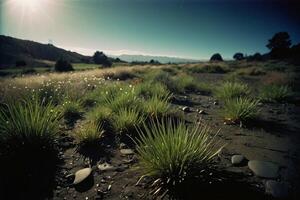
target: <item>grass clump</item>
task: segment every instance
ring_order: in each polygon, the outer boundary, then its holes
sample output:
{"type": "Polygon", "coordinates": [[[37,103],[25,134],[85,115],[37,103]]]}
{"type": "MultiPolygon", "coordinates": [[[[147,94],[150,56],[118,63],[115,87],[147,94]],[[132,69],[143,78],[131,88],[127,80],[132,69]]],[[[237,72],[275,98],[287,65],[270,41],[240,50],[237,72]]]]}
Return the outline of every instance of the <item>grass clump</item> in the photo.
{"type": "Polygon", "coordinates": [[[96,123],[92,121],[88,121],[88,122],[84,124],[82,128],[77,132],[76,136],[79,142],[80,149],[81,148],[89,148],[94,146],[98,144],[100,139],[102,136],[104,132],[104,130],[101,124],[96,124],[96,123]]]}
{"type": "Polygon", "coordinates": [[[225,100],[229,99],[236,98],[248,95],[250,92],[249,88],[248,88],[247,84],[242,83],[238,82],[230,82],[228,81],[219,86],[215,89],[215,95],[218,99],[225,100]]]}
{"type": "Polygon", "coordinates": [[[280,102],[285,100],[289,98],[292,94],[291,88],[289,86],[285,85],[280,85],[273,84],[269,85],[263,86],[260,92],[260,99],[265,102],[280,102]]]}
{"type": "Polygon", "coordinates": [[[58,164],[59,162],[58,151],[55,140],[59,130],[59,120],[60,116],[51,103],[48,104],[39,102],[38,100],[31,100],[26,101],[12,102],[6,105],[0,106],[0,164],[1,162],[0,171],[1,183],[5,185],[4,198],[6,193],[11,199],[36,199],[47,198],[42,195],[48,194],[52,189],[58,164]]]}
{"type": "Polygon", "coordinates": [[[152,97],[144,101],[142,105],[143,105],[143,112],[147,114],[147,116],[160,116],[167,115],[168,112],[170,107],[169,101],[169,97],[167,96],[164,98],[159,97],[161,96],[152,96],[152,97]]]}
{"type": "Polygon", "coordinates": [[[259,101],[254,99],[243,97],[238,97],[240,98],[228,99],[226,100],[224,106],[223,114],[226,121],[230,123],[235,123],[242,122],[247,120],[252,119],[256,116],[258,112],[258,108],[257,108],[259,101]]]}
{"type": "Polygon", "coordinates": [[[160,83],[155,83],[148,81],[146,82],[144,82],[136,86],[137,95],[138,95],[144,98],[144,99],[148,99],[154,97],[154,96],[159,98],[162,99],[163,99],[169,96],[170,94],[170,93],[166,87],[166,86],[160,83]]]}
{"type": "Polygon", "coordinates": [[[141,167],[144,171],[144,176],[149,176],[154,178],[152,194],[160,196],[163,196],[168,193],[172,194],[180,184],[183,181],[188,177],[191,177],[204,168],[208,167],[213,158],[220,150],[216,145],[214,137],[212,137],[212,131],[206,126],[195,125],[191,129],[186,126],[184,122],[180,121],[175,123],[172,119],[168,119],[166,120],[156,121],[152,120],[149,125],[144,124],[143,128],[138,130],[140,137],[136,140],[138,156],[139,158],[141,167]]]}
{"type": "Polygon", "coordinates": [[[114,124],[113,122],[115,129],[119,132],[117,133],[122,133],[124,132],[129,134],[133,134],[135,131],[135,127],[140,125],[144,120],[144,116],[136,109],[132,108],[121,108],[116,114],[114,120],[114,124]]]}
{"type": "Polygon", "coordinates": [[[88,118],[89,120],[94,122],[98,127],[103,127],[104,130],[108,131],[112,131],[113,129],[113,114],[112,110],[108,107],[103,106],[99,106],[94,109],[88,114],[88,118]]]}
{"type": "Polygon", "coordinates": [[[51,103],[45,104],[40,103],[38,100],[31,100],[21,102],[16,102],[3,106],[0,110],[0,144],[6,146],[6,150],[13,150],[19,146],[23,146],[35,144],[46,145],[51,145],[54,141],[54,139],[59,129],[58,120],[60,116],[51,103]]]}
{"type": "Polygon", "coordinates": [[[83,108],[81,107],[81,103],[78,101],[70,101],[66,100],[62,105],[62,114],[64,118],[67,122],[71,122],[76,120],[80,118],[81,118],[83,112],[83,108]]]}

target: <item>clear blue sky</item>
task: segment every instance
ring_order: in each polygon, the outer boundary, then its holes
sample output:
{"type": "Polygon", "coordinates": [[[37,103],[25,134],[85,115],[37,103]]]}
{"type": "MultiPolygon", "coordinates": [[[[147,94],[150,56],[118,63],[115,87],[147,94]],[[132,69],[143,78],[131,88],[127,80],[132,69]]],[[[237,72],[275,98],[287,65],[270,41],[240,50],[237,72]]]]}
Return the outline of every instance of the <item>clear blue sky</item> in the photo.
{"type": "Polygon", "coordinates": [[[300,42],[300,21],[296,13],[297,9],[295,5],[284,3],[288,1],[241,0],[141,0],[1,0],[1,13],[0,34],[47,43],[50,39],[54,45],[73,50],[86,54],[90,54],[96,50],[102,50],[109,54],[138,54],[165,55],[201,59],[209,58],[214,53],[219,52],[226,58],[231,58],[236,51],[251,54],[256,52],[267,53],[266,42],[275,33],[281,31],[288,31],[294,44],[300,42]]]}

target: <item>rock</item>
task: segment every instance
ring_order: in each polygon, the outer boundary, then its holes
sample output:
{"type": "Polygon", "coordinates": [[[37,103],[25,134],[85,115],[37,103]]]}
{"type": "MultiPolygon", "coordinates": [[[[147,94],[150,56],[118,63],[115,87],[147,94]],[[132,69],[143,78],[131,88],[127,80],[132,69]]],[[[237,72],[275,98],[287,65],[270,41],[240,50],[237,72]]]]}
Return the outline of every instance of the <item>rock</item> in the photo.
{"type": "Polygon", "coordinates": [[[120,150],[121,154],[126,155],[130,155],[134,154],[134,151],[131,149],[122,149],[120,150]]]}
{"type": "Polygon", "coordinates": [[[277,178],[278,176],[279,167],[277,164],[270,162],[264,161],[252,160],[248,162],[248,166],[250,169],[256,176],[264,178],[277,178]]]}
{"type": "Polygon", "coordinates": [[[267,180],[265,186],[265,192],[270,195],[271,195],[276,198],[287,198],[289,195],[289,187],[287,183],[274,181],[275,180],[267,180]]]}
{"type": "Polygon", "coordinates": [[[231,158],[231,163],[234,165],[240,165],[245,159],[246,158],[242,155],[233,155],[231,158]]]}
{"type": "Polygon", "coordinates": [[[186,112],[190,112],[190,108],[188,106],[184,106],[182,109],[182,111],[186,112]]]}
{"type": "Polygon", "coordinates": [[[199,110],[198,113],[201,114],[205,114],[207,113],[203,110],[199,110]]]}
{"type": "Polygon", "coordinates": [[[218,102],[216,101],[213,102],[214,105],[218,105],[218,102]]]}
{"type": "Polygon", "coordinates": [[[88,176],[89,178],[90,173],[91,175],[92,169],[90,168],[83,168],[85,169],[78,170],[75,174],[75,178],[73,184],[78,184],[85,180],[88,176]]]}
{"type": "Polygon", "coordinates": [[[99,170],[104,171],[114,170],[116,168],[110,164],[105,162],[106,163],[99,164],[98,167],[99,170]]]}

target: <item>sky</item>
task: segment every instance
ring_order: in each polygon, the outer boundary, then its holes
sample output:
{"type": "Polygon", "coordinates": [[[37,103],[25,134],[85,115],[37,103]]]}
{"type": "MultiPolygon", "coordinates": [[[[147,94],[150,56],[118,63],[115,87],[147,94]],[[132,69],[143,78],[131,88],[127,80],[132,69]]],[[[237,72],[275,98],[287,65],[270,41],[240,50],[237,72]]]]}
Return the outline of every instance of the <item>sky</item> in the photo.
{"type": "Polygon", "coordinates": [[[267,41],[277,32],[286,31],[290,34],[293,44],[300,43],[300,20],[297,11],[300,7],[288,0],[176,0],[0,0],[0,34],[45,43],[51,43],[57,46],[78,52],[87,55],[92,55],[97,49],[109,55],[132,54],[154,55],[171,56],[198,59],[207,59],[214,53],[220,53],[225,58],[232,58],[233,53],[240,52],[250,55],[257,52],[264,53],[268,51],[266,47],[267,41]]]}

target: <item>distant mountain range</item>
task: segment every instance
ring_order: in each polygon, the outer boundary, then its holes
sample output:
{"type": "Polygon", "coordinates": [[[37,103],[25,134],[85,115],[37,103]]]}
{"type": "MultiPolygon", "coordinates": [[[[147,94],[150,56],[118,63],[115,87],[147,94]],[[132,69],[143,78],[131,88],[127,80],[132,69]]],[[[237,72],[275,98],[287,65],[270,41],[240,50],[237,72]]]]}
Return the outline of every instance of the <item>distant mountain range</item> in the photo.
{"type": "Polygon", "coordinates": [[[134,55],[122,54],[124,55],[116,56],[109,56],[112,57],[117,58],[117,57],[122,60],[129,62],[139,61],[142,62],[148,62],[151,60],[155,60],[160,62],[161,63],[184,63],[199,62],[199,60],[189,59],[176,57],[160,56],[141,55],[134,55]]]}
{"type": "Polygon", "coordinates": [[[7,36],[0,35],[0,67],[13,66],[16,62],[25,61],[27,65],[36,66],[46,65],[47,62],[52,61],[56,61],[61,58],[63,58],[71,62],[87,62],[90,58],[90,57],[79,54],[75,52],[68,51],[50,44],[43,44],[36,42],[27,40],[23,40],[7,36]]]}

